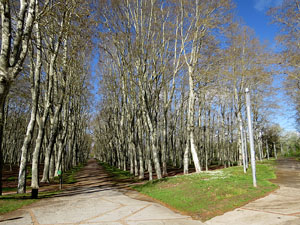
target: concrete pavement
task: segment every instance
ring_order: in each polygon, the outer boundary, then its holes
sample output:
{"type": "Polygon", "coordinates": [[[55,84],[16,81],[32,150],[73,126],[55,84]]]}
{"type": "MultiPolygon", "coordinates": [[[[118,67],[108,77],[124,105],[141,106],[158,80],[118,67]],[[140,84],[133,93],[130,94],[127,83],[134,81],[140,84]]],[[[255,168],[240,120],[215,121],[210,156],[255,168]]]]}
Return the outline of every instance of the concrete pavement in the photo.
{"type": "Polygon", "coordinates": [[[252,202],[242,207],[226,213],[223,215],[215,217],[210,220],[205,222],[205,224],[210,225],[223,225],[227,224],[246,225],[251,225],[249,224],[258,225],[296,225],[300,225],[300,193],[299,189],[292,188],[286,187],[282,187],[269,195],[265,197],[252,202]]]}

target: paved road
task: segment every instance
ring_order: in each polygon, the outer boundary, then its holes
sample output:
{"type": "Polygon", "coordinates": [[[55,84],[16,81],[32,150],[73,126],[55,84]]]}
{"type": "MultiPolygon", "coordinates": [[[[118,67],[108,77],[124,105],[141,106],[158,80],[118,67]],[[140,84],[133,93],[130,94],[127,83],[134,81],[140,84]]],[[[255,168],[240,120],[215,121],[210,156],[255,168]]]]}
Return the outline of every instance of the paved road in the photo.
{"type": "MultiPolygon", "coordinates": [[[[51,224],[68,225],[70,224],[119,225],[192,225],[204,224],[199,221],[192,220],[192,218],[176,213],[161,205],[141,198],[141,195],[135,192],[128,192],[125,188],[116,187],[95,161],[90,161],[87,167],[80,173],[79,178],[80,182],[75,187],[61,194],[54,198],[42,200],[32,205],[28,206],[9,214],[0,217],[0,225],[28,225],[51,224]]],[[[300,173],[300,162],[285,159],[279,160],[278,173],[278,178],[275,182],[280,183],[280,189],[266,197],[255,201],[233,211],[229,212],[205,222],[206,225],[242,225],[246,224],[265,225],[300,225],[300,189],[299,185],[300,173]]]]}
{"type": "Polygon", "coordinates": [[[114,185],[109,179],[102,169],[98,166],[96,162],[92,160],[88,165],[81,173],[79,177],[80,182],[71,190],[65,192],[54,198],[42,200],[36,203],[0,217],[0,225],[27,225],[32,224],[36,225],[43,224],[53,224],[66,225],[73,224],[115,225],[195,225],[204,224],[199,221],[194,221],[191,217],[182,215],[174,212],[167,208],[159,204],[149,201],[141,200],[141,195],[135,192],[130,192],[114,185]]]}
{"type": "Polygon", "coordinates": [[[277,169],[277,179],[272,182],[276,183],[280,185],[279,189],[265,197],[252,202],[242,207],[226,213],[224,215],[215,217],[204,224],[211,225],[235,224],[238,225],[247,225],[251,224],[256,225],[300,225],[300,162],[292,159],[279,159],[277,169]]]}

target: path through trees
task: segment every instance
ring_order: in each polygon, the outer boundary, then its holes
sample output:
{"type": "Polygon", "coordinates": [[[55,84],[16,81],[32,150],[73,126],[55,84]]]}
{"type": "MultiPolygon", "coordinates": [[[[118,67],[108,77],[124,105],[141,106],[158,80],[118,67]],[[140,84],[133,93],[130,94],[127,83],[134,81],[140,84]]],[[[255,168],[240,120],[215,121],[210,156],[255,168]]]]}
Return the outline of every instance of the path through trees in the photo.
{"type": "MultiPolygon", "coordinates": [[[[250,88],[252,103],[252,115],[256,156],[258,160],[279,155],[284,146],[278,136],[279,130],[270,126],[269,115],[276,106],[272,100],[273,91],[271,87],[276,70],[274,64],[279,62],[273,51],[259,41],[253,30],[236,20],[233,1],[229,0],[173,0],[155,1],[134,0],[122,1],[115,0],[91,1],[57,0],[53,1],[25,0],[15,1],[7,0],[0,3],[1,21],[0,92],[0,195],[2,191],[1,185],[3,165],[19,165],[18,184],[18,193],[26,192],[26,177],[30,178],[32,188],[38,190],[41,182],[50,183],[61,171],[65,171],[92,156],[133,174],[141,179],[147,175],[150,180],[168,175],[168,168],[180,168],[186,175],[193,168],[197,172],[214,167],[226,167],[244,164],[247,170],[250,154],[245,109],[245,89],[250,88]],[[39,177],[39,168],[42,163],[43,176],[39,177]]],[[[288,61],[294,64],[295,52],[290,48],[288,61]]],[[[282,6],[290,10],[297,1],[285,2],[282,6]]],[[[294,35],[289,25],[282,29],[294,35]]],[[[287,12],[280,8],[275,8],[276,13],[287,12]]],[[[287,48],[292,45],[284,39],[287,48]]]]}

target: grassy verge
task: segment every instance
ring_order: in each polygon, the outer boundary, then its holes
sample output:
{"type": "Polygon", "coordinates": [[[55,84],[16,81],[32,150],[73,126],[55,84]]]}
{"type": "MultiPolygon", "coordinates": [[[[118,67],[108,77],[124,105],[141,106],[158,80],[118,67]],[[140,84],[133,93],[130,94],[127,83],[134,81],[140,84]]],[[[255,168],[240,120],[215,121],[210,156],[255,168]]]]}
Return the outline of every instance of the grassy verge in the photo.
{"type": "Polygon", "coordinates": [[[61,192],[61,191],[57,190],[59,191],[54,191],[40,192],[39,195],[39,199],[31,199],[31,193],[21,194],[12,194],[1,196],[0,197],[0,215],[2,214],[16,210],[26,205],[32,204],[40,199],[48,198],[52,197],[57,194],[61,192]]]}
{"type": "MultiPolygon", "coordinates": [[[[0,215],[2,214],[16,210],[26,205],[29,205],[39,200],[37,199],[31,199],[31,193],[27,193],[25,194],[12,194],[1,196],[0,197],[0,215]]],[[[39,195],[39,199],[47,198],[52,197],[56,194],[60,193],[62,191],[49,191],[47,192],[40,192],[39,195]]]]}
{"type": "Polygon", "coordinates": [[[167,178],[157,181],[149,182],[143,185],[134,186],[134,189],[166,204],[173,208],[188,214],[200,220],[205,221],[215,216],[223,214],[225,212],[241,206],[251,201],[264,196],[278,187],[268,180],[276,178],[273,165],[276,162],[272,161],[270,162],[257,163],[257,181],[258,187],[255,189],[252,185],[252,180],[251,167],[245,175],[242,167],[234,167],[213,171],[187,175],[178,176],[167,178]]]}
{"type": "Polygon", "coordinates": [[[99,161],[99,164],[104,168],[107,173],[111,175],[114,180],[133,180],[134,178],[134,177],[130,172],[121,170],[115,167],[110,166],[108,163],[102,162],[99,161]]]}
{"type": "Polygon", "coordinates": [[[20,196],[16,197],[14,197],[10,195],[11,196],[0,197],[0,215],[5,213],[13,211],[22,207],[26,205],[32,204],[33,203],[37,201],[36,199],[30,199],[29,194],[27,198],[26,199],[24,195],[22,199],[20,196]]]}
{"type": "MultiPolygon", "coordinates": [[[[39,200],[37,199],[31,199],[31,193],[28,193],[24,194],[11,194],[0,196],[0,214],[2,214],[16,210],[26,205],[29,205],[39,200]]],[[[63,183],[66,184],[71,184],[76,182],[75,176],[78,171],[83,167],[84,167],[84,164],[80,164],[82,165],[77,166],[63,174],[63,183]]],[[[62,191],[56,191],[39,192],[39,199],[48,198],[52,197],[57,194],[61,192],[62,191]]],[[[58,183],[59,181],[58,177],[55,177],[54,182],[54,183],[58,183]]],[[[12,190],[16,190],[16,188],[8,188],[12,190]]]]}

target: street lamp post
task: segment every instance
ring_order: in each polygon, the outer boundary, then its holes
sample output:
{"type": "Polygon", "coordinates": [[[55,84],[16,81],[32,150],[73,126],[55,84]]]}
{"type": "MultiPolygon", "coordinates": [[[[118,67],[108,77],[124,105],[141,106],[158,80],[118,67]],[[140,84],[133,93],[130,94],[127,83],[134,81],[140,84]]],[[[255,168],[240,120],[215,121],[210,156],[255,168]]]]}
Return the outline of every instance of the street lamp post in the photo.
{"type": "Polygon", "coordinates": [[[249,139],[250,143],[251,161],[252,172],[253,182],[253,186],[256,187],[257,187],[256,180],[256,173],[255,156],[254,143],[252,127],[251,114],[251,109],[250,96],[249,89],[247,88],[245,89],[246,99],[246,107],[247,111],[248,125],[249,139]]]}

